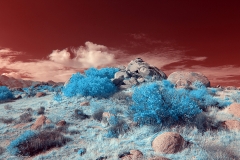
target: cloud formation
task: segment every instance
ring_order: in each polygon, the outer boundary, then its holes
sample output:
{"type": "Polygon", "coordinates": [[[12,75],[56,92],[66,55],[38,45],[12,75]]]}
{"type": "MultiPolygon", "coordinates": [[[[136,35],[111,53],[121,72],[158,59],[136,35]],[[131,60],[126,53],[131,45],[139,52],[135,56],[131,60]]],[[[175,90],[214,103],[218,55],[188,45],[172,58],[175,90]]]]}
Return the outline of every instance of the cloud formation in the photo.
{"type": "Polygon", "coordinates": [[[81,46],[77,48],[72,48],[71,51],[74,55],[74,58],[71,59],[71,55],[69,50],[68,52],[68,49],[59,50],[55,50],[48,56],[51,61],[59,63],[69,67],[79,68],[100,67],[109,65],[113,63],[114,63],[114,55],[111,50],[106,47],[106,46],[95,44],[91,42],[87,42],[86,41],[85,46],[81,46]]]}
{"type": "Polygon", "coordinates": [[[96,67],[100,68],[105,67],[116,67],[119,65],[123,65],[127,66],[130,61],[136,58],[141,57],[144,61],[161,69],[168,75],[173,72],[181,70],[184,71],[189,71],[200,72],[207,76],[211,82],[218,83],[224,83],[227,77],[229,83],[236,83],[237,81],[235,77],[239,76],[240,67],[230,65],[226,66],[222,66],[208,67],[197,65],[193,65],[189,66],[188,62],[197,61],[195,62],[204,61],[208,58],[206,57],[202,57],[186,56],[184,50],[179,50],[168,47],[159,48],[152,51],[136,54],[131,54],[126,51],[106,47],[106,46],[95,44],[91,42],[86,42],[85,46],[81,46],[77,48],[68,48],[61,50],[54,50],[50,55],[49,53],[48,59],[44,60],[32,59],[30,62],[29,60],[24,62],[15,60],[15,57],[23,55],[23,53],[12,50],[8,48],[0,48],[0,71],[2,71],[2,75],[5,75],[10,77],[34,80],[37,81],[45,81],[52,80],[58,82],[63,82],[67,80],[71,75],[77,72],[82,71],[90,67],[96,67]]]}

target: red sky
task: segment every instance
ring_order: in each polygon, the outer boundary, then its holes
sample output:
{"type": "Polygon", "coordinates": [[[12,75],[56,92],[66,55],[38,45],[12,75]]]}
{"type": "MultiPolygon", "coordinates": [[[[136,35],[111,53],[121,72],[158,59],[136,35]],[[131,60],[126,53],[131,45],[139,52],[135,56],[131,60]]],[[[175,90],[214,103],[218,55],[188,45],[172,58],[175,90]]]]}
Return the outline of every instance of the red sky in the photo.
{"type": "Polygon", "coordinates": [[[135,1],[123,0],[119,1],[107,0],[73,0],[69,1],[65,0],[23,0],[19,1],[11,0],[0,1],[0,74],[22,78],[47,81],[47,80],[62,81],[67,80],[70,75],[76,72],[92,66],[97,67],[115,66],[120,64],[125,65],[131,60],[135,58],[140,57],[147,62],[156,66],[162,70],[168,75],[173,72],[180,70],[201,72],[207,76],[210,80],[212,85],[220,84],[240,86],[240,9],[240,3],[237,1],[193,1],[189,0],[181,1],[156,0],[146,1],[141,0],[135,1]]]}

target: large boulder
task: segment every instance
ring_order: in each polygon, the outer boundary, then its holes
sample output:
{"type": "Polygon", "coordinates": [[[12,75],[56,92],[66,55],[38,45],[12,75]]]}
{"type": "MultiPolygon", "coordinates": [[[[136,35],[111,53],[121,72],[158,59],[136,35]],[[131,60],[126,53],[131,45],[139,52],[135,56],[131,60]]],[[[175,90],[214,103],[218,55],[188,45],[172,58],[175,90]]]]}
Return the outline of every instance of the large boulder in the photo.
{"type": "Polygon", "coordinates": [[[160,80],[167,79],[167,77],[165,73],[160,70],[156,67],[152,66],[145,62],[140,58],[136,58],[136,59],[131,61],[128,65],[127,67],[121,66],[119,71],[115,73],[114,78],[113,80],[112,78],[112,82],[121,89],[126,89],[132,87],[133,85],[137,85],[142,83],[156,80],[160,80]]]}
{"type": "Polygon", "coordinates": [[[173,132],[166,132],[160,135],[159,135],[153,140],[152,145],[153,150],[156,152],[167,154],[171,154],[176,153],[182,151],[185,147],[187,143],[186,143],[184,139],[180,134],[173,132]]]}
{"type": "Polygon", "coordinates": [[[207,77],[202,74],[202,73],[197,72],[193,72],[177,71],[179,72],[174,72],[169,75],[167,80],[171,81],[175,86],[177,88],[188,88],[193,86],[191,86],[195,81],[199,81],[203,83],[206,87],[210,87],[210,82],[207,77]]]}
{"type": "Polygon", "coordinates": [[[233,103],[225,109],[227,110],[226,111],[234,116],[238,118],[240,118],[240,104],[238,103],[233,103]]]}

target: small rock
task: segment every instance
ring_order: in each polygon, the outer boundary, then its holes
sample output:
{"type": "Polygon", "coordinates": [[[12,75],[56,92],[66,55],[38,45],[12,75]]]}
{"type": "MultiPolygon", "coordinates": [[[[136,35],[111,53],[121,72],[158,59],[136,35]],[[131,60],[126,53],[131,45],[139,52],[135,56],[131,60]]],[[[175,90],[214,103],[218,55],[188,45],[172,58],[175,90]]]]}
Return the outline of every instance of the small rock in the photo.
{"type": "Polygon", "coordinates": [[[15,98],[15,100],[20,99],[23,97],[20,95],[16,95],[18,96],[15,96],[14,100],[15,98]]]}
{"type": "Polygon", "coordinates": [[[159,157],[150,158],[147,160],[170,160],[170,159],[163,157],[157,156],[159,157]]]}
{"type": "Polygon", "coordinates": [[[36,97],[42,97],[46,95],[44,92],[37,92],[36,95],[36,97]]]}
{"type": "Polygon", "coordinates": [[[137,160],[141,160],[143,157],[142,151],[141,153],[139,150],[130,150],[129,154],[123,155],[125,156],[121,155],[122,156],[121,159],[124,160],[134,160],[132,159],[137,160]]]}
{"type": "Polygon", "coordinates": [[[171,154],[176,153],[182,151],[185,147],[185,141],[181,135],[177,133],[173,132],[166,132],[162,134],[157,136],[153,141],[152,143],[152,147],[155,152],[158,152],[167,154],[171,154]]]}
{"type": "Polygon", "coordinates": [[[35,122],[31,127],[32,130],[36,130],[42,126],[44,123],[45,125],[45,122],[47,118],[43,115],[42,115],[40,116],[39,116],[37,120],[35,122]]]}
{"type": "Polygon", "coordinates": [[[80,103],[80,106],[89,106],[91,104],[87,101],[80,103]]]}
{"type": "Polygon", "coordinates": [[[61,127],[66,125],[66,121],[64,120],[62,120],[58,122],[57,125],[57,126],[61,127]]]}
{"type": "Polygon", "coordinates": [[[103,112],[102,117],[110,118],[111,114],[108,112],[103,112]]]}
{"type": "Polygon", "coordinates": [[[86,153],[86,148],[81,148],[78,150],[78,154],[82,156],[82,155],[86,153]]]}
{"type": "Polygon", "coordinates": [[[51,120],[47,119],[46,119],[45,123],[48,124],[52,123],[51,120]]]}

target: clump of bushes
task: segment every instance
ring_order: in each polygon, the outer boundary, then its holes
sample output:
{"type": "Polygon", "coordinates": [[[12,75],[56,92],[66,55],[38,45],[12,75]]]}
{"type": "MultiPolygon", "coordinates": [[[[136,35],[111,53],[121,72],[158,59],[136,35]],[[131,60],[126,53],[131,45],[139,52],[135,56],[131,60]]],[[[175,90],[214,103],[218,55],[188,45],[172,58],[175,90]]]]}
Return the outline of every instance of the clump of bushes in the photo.
{"type": "Polygon", "coordinates": [[[64,96],[71,97],[78,95],[85,96],[90,96],[104,98],[108,97],[117,91],[117,87],[112,83],[111,79],[118,70],[117,68],[103,68],[99,70],[94,68],[89,68],[91,69],[86,70],[84,75],[80,73],[73,74],[68,83],[63,89],[64,96]]]}
{"type": "Polygon", "coordinates": [[[5,86],[0,86],[0,101],[4,101],[7,100],[15,98],[14,97],[11,91],[5,86]]]}
{"type": "Polygon", "coordinates": [[[56,147],[60,147],[64,145],[68,142],[70,141],[70,139],[65,137],[60,133],[56,131],[42,131],[38,133],[30,130],[29,130],[27,131],[26,131],[16,139],[10,143],[11,144],[7,147],[7,151],[11,154],[14,155],[31,156],[35,155],[39,153],[50,149],[56,147]]]}
{"type": "Polygon", "coordinates": [[[194,89],[190,90],[186,89],[175,89],[173,84],[166,80],[162,80],[164,81],[149,83],[135,88],[132,97],[133,105],[129,107],[130,111],[133,115],[133,121],[137,122],[141,126],[147,124],[153,125],[154,124],[159,124],[169,119],[174,122],[187,120],[191,119],[200,113],[208,106],[215,106],[222,107],[226,106],[231,102],[227,101],[224,102],[214,97],[208,92],[206,87],[200,82],[193,83],[194,89]]]}

